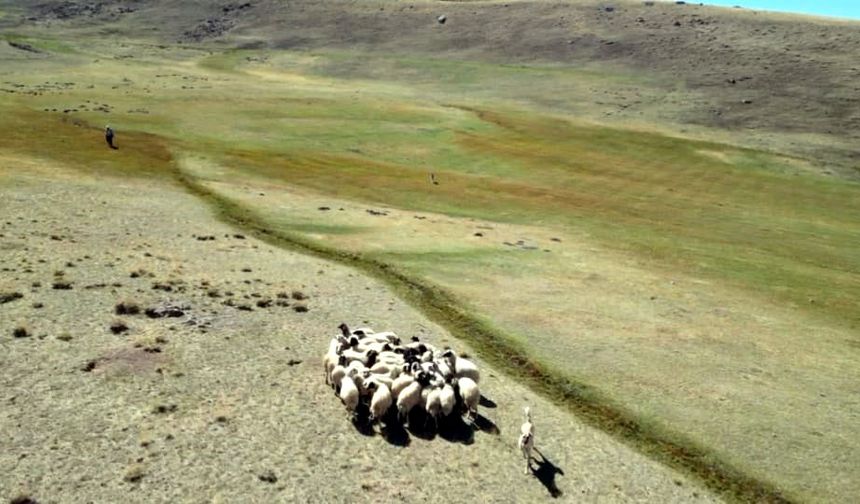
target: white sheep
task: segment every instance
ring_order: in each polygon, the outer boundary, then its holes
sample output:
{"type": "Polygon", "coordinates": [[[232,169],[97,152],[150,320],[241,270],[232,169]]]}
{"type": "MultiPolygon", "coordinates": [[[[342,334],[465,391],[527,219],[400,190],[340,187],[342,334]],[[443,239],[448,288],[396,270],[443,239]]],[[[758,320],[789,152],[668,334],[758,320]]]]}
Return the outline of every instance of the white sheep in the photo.
{"type": "Polygon", "coordinates": [[[457,388],[464,405],[468,412],[469,418],[474,421],[477,416],[477,410],[480,399],[480,393],[478,385],[470,378],[464,377],[456,380],[457,388]]]}
{"type": "Polygon", "coordinates": [[[347,369],[345,366],[338,364],[332,369],[330,377],[330,382],[334,389],[339,392],[340,388],[343,378],[347,376],[347,369]]]}
{"type": "Polygon", "coordinates": [[[422,385],[416,381],[413,381],[402,390],[398,396],[396,403],[398,411],[398,415],[402,422],[408,418],[408,414],[413,408],[421,402],[422,394],[422,385]]]}
{"type": "Polygon", "coordinates": [[[373,382],[372,385],[375,390],[372,397],[370,405],[370,421],[376,421],[382,418],[391,406],[393,400],[389,387],[382,383],[373,382]]]}
{"type": "Polygon", "coordinates": [[[339,396],[347,410],[350,419],[354,418],[355,413],[359,402],[359,390],[356,383],[352,378],[346,376],[342,379],[340,392],[339,396]]]}
{"type": "Polygon", "coordinates": [[[449,365],[457,378],[468,377],[472,379],[476,383],[480,383],[480,373],[477,366],[472,362],[464,358],[456,356],[453,351],[448,350],[442,354],[447,358],[447,360],[449,365]]]}
{"type": "Polygon", "coordinates": [[[351,349],[344,349],[341,354],[350,362],[355,361],[359,361],[366,366],[372,366],[375,362],[378,352],[374,350],[370,350],[366,352],[362,352],[351,349]]]}
{"type": "Polygon", "coordinates": [[[408,373],[404,372],[399,375],[393,382],[391,387],[391,391],[394,398],[398,398],[401,392],[409,385],[415,381],[414,377],[408,373]]]}
{"type": "Polygon", "coordinates": [[[441,407],[442,414],[447,417],[452,413],[456,405],[456,395],[454,389],[451,385],[446,383],[441,389],[439,398],[441,407]]]}
{"type": "Polygon", "coordinates": [[[438,428],[438,417],[442,410],[441,395],[441,389],[433,387],[426,395],[425,409],[429,418],[433,418],[434,426],[438,428]]]}
{"type": "Polygon", "coordinates": [[[324,375],[325,373],[326,384],[330,384],[329,377],[332,370],[338,363],[340,353],[348,344],[347,340],[341,336],[332,338],[327,352],[323,357],[324,375]]]}
{"type": "Polygon", "coordinates": [[[393,379],[397,377],[401,372],[402,366],[397,365],[378,362],[370,368],[371,372],[375,374],[388,376],[393,379]]]}
{"type": "Polygon", "coordinates": [[[521,434],[518,441],[518,445],[525,459],[525,465],[524,474],[528,475],[531,464],[531,452],[534,448],[535,436],[535,432],[530,413],[530,409],[527,405],[524,410],[525,416],[525,421],[521,427],[521,434]]]}

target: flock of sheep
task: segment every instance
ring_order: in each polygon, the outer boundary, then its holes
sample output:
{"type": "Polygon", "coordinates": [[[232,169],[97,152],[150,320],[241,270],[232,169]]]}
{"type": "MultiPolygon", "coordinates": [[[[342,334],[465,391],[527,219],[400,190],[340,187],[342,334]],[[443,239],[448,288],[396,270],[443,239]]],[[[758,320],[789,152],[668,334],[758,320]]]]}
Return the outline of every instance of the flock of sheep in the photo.
{"type": "MultiPolygon", "coordinates": [[[[475,420],[481,395],[478,386],[480,374],[475,364],[447,349],[440,351],[416,337],[404,345],[394,332],[375,332],[368,327],[352,331],[343,322],[339,327],[342,333],[331,339],[328,350],[323,359],[326,382],[332,386],[346,407],[350,420],[354,420],[360,403],[368,404],[370,422],[379,422],[395,412],[399,421],[408,423],[410,412],[418,406],[426,413],[425,420],[432,419],[436,428],[440,417],[466,413],[471,421],[475,420]]],[[[526,462],[525,475],[529,472],[535,437],[530,408],[525,407],[525,421],[521,427],[518,445],[526,462]]]]}
{"type": "Polygon", "coordinates": [[[387,415],[396,411],[398,420],[408,425],[410,412],[416,407],[424,409],[426,421],[431,419],[438,428],[438,419],[452,415],[466,413],[469,419],[474,421],[481,395],[478,386],[480,374],[476,364],[448,350],[441,351],[415,337],[405,345],[394,332],[375,332],[367,327],[352,331],[344,324],[340,324],[341,333],[331,340],[328,351],[323,358],[326,381],[333,387],[345,406],[350,417],[354,419],[358,406],[363,402],[368,404],[371,422],[386,421],[387,415]]]}

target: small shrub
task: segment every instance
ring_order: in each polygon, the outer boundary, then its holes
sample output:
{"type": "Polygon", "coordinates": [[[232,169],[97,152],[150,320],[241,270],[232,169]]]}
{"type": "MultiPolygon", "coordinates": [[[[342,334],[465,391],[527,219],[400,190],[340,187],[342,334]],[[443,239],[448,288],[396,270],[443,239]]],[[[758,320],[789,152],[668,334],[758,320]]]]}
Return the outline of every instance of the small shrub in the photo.
{"type": "Polygon", "coordinates": [[[302,313],[307,312],[310,310],[309,309],[306,305],[302,304],[298,304],[292,307],[295,312],[302,313]]]}
{"type": "Polygon", "coordinates": [[[52,283],[52,288],[56,290],[68,290],[72,289],[72,285],[70,282],[66,281],[56,281],[52,283]]]}
{"type": "Polygon", "coordinates": [[[56,337],[61,341],[67,342],[72,340],[73,338],[70,333],[66,332],[62,332],[59,336],[56,337]]]}
{"type": "Polygon", "coordinates": [[[115,305],[115,313],[118,315],[136,315],[141,312],[141,308],[135,301],[125,300],[120,302],[115,305]]]}
{"type": "Polygon", "coordinates": [[[20,495],[15,497],[10,500],[10,504],[39,504],[38,501],[31,497],[26,495],[20,495]]]}
{"type": "Polygon", "coordinates": [[[295,291],[292,291],[291,295],[294,300],[304,300],[309,298],[302,292],[297,290],[293,290],[295,291]]]}
{"type": "Polygon", "coordinates": [[[0,304],[4,304],[22,298],[23,294],[19,292],[0,292],[0,304]]]}
{"type": "Polygon", "coordinates": [[[121,320],[116,320],[111,323],[109,327],[110,331],[114,334],[120,334],[128,331],[129,328],[125,322],[121,320]]]}
{"type": "Polygon", "coordinates": [[[14,338],[23,338],[30,337],[31,333],[25,325],[22,324],[17,326],[13,329],[12,334],[14,338]]]}

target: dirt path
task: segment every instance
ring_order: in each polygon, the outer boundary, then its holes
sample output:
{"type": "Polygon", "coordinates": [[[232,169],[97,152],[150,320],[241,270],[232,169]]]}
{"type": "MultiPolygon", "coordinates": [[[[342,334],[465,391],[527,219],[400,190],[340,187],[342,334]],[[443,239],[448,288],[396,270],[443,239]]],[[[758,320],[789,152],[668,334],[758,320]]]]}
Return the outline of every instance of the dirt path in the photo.
{"type": "Polygon", "coordinates": [[[498,407],[482,408],[484,432],[447,432],[430,440],[409,434],[390,438],[359,431],[346,420],[342,406],[323,383],[318,360],[335,325],[341,321],[389,329],[467,350],[377,282],[339,265],[274,248],[240,234],[214,219],[204,205],[178,189],[122,180],[98,180],[26,159],[0,158],[0,262],[3,266],[0,290],[24,295],[0,306],[0,402],[0,499],[29,495],[41,502],[220,502],[433,500],[503,502],[535,502],[555,493],[575,501],[681,502],[717,500],[696,483],[636,453],[485,367],[485,393],[498,407]],[[515,446],[521,407],[530,403],[538,426],[538,446],[550,462],[540,467],[539,478],[523,476],[515,446]],[[115,304],[124,299],[145,309],[170,303],[182,307],[182,317],[151,319],[144,315],[115,315],[115,304]],[[109,326],[120,320],[130,329],[115,335],[109,326]],[[30,336],[15,339],[11,332],[21,324],[30,336]]]}

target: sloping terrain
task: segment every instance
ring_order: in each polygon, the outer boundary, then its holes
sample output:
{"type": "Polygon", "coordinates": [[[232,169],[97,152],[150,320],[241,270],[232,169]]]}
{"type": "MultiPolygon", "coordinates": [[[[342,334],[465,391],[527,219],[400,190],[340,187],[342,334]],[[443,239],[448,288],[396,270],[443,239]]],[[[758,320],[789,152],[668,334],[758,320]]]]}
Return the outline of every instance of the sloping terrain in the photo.
{"type": "MultiPolygon", "coordinates": [[[[165,210],[173,199],[188,204],[159,214],[167,230],[192,213],[189,192],[245,235],[347,264],[380,280],[499,370],[630,446],[699,479],[723,497],[745,500],[843,501],[859,492],[853,469],[860,463],[857,300],[860,296],[860,188],[856,181],[855,24],[678,5],[565,3],[245,2],[49,2],[38,4],[1,1],[0,146],[13,188],[42,162],[72,186],[82,177],[91,196],[60,208],[89,207],[116,177],[164,188],[165,210]],[[108,122],[118,131],[118,151],[107,149],[98,130],[108,122]]],[[[34,324],[35,315],[12,303],[0,307],[3,325],[34,324]]],[[[498,410],[515,423],[521,404],[497,399],[498,410]]],[[[255,327],[235,326],[230,339],[260,333],[255,327]]],[[[644,498],[600,493],[585,500],[644,498]]],[[[687,500],[691,495],[669,493],[655,500],[687,500]]],[[[162,245],[184,255],[180,240],[162,245]]],[[[142,192],[139,205],[159,192],[142,192]]],[[[212,276],[224,268],[200,266],[212,276]]],[[[28,219],[17,205],[8,213],[28,219]]]]}

